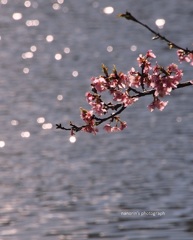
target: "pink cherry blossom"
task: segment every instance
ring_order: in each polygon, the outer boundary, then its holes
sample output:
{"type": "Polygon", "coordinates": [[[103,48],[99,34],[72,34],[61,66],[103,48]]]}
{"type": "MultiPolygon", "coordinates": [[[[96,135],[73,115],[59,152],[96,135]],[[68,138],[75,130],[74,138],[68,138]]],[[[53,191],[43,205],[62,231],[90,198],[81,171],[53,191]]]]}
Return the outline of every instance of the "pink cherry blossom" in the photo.
{"type": "Polygon", "coordinates": [[[125,107],[129,106],[130,105],[131,105],[139,99],[136,97],[131,97],[125,94],[124,97],[123,101],[122,101],[125,107]]]}
{"type": "Polygon", "coordinates": [[[185,51],[181,49],[179,50],[177,50],[177,54],[180,62],[185,61],[189,63],[193,66],[193,53],[185,53],[185,51]]]}
{"type": "Polygon", "coordinates": [[[128,73],[129,85],[130,87],[134,87],[137,88],[141,86],[141,81],[140,83],[141,77],[139,74],[140,73],[134,70],[136,69],[132,68],[131,69],[128,73]]]}
{"type": "Polygon", "coordinates": [[[106,90],[107,89],[106,85],[107,86],[106,80],[102,77],[95,77],[97,78],[93,77],[91,79],[92,84],[91,84],[97,91],[101,92],[106,90]]]}
{"type": "Polygon", "coordinates": [[[119,90],[114,90],[112,91],[113,97],[113,99],[114,101],[123,102],[124,98],[124,94],[119,90]]]}
{"type": "Polygon", "coordinates": [[[93,133],[95,136],[98,131],[98,128],[97,128],[92,125],[88,125],[84,127],[83,126],[82,131],[90,133],[93,133]]]}
{"type": "Polygon", "coordinates": [[[164,97],[165,95],[169,95],[173,88],[176,88],[180,81],[181,81],[183,74],[182,70],[178,69],[178,66],[175,64],[171,64],[165,69],[157,65],[153,68],[153,73],[150,78],[150,86],[157,91],[155,91],[155,96],[159,96],[164,97]]]}
{"type": "Polygon", "coordinates": [[[80,115],[83,120],[87,123],[89,124],[93,122],[94,121],[93,116],[93,111],[92,110],[88,111],[86,109],[80,108],[81,114],[80,115]]]}
{"type": "Polygon", "coordinates": [[[89,92],[88,91],[85,95],[88,102],[92,107],[92,110],[99,115],[102,115],[108,111],[106,109],[104,103],[100,98],[100,96],[96,94],[92,94],[89,92]]]}
{"type": "Polygon", "coordinates": [[[118,123],[117,122],[116,126],[111,126],[109,123],[104,126],[103,128],[107,133],[108,131],[108,133],[121,131],[127,127],[127,123],[124,121],[125,122],[119,121],[120,125],[120,127],[118,127],[118,123]]]}
{"type": "Polygon", "coordinates": [[[139,66],[140,67],[144,68],[143,69],[143,73],[148,74],[151,69],[152,69],[151,64],[150,60],[149,62],[148,59],[149,58],[155,58],[157,57],[153,54],[152,50],[149,50],[144,57],[141,53],[137,59],[139,66]]]}
{"type": "Polygon", "coordinates": [[[104,115],[107,111],[104,106],[104,102],[99,102],[97,103],[92,103],[92,110],[98,114],[99,115],[104,115]]]}
{"type": "Polygon", "coordinates": [[[85,96],[87,101],[89,104],[96,98],[95,95],[90,93],[91,92],[86,92],[85,96]]]}
{"type": "Polygon", "coordinates": [[[96,134],[98,131],[98,130],[95,125],[95,121],[93,117],[93,111],[87,111],[86,109],[80,108],[81,114],[81,118],[85,121],[87,125],[82,127],[82,131],[84,131],[90,133],[96,134]]]}
{"type": "Polygon", "coordinates": [[[120,125],[120,129],[121,131],[127,127],[127,123],[124,121],[123,123],[121,120],[120,125]]]}
{"type": "Polygon", "coordinates": [[[156,58],[156,55],[151,51],[153,50],[148,50],[146,54],[146,57],[149,58],[156,58]]]}
{"type": "Polygon", "coordinates": [[[110,124],[106,124],[103,128],[105,131],[109,133],[112,132],[112,130],[111,132],[112,128],[110,124]]]}
{"type": "Polygon", "coordinates": [[[120,73],[119,75],[118,84],[119,88],[124,88],[129,86],[129,80],[127,75],[123,73],[120,73]]]}
{"type": "Polygon", "coordinates": [[[114,97],[113,98],[114,101],[122,102],[123,103],[125,107],[129,105],[131,105],[139,99],[136,97],[134,98],[133,96],[133,98],[129,96],[126,92],[124,93],[118,90],[114,90],[112,93],[114,97]]]}
{"type": "Polygon", "coordinates": [[[155,97],[153,101],[148,107],[151,112],[154,111],[155,108],[160,109],[158,110],[162,111],[168,103],[168,101],[165,102],[160,100],[160,99],[156,97],[156,99],[155,97]]]}
{"type": "Polygon", "coordinates": [[[111,74],[109,78],[109,81],[107,83],[107,88],[112,89],[113,89],[117,88],[118,84],[118,79],[116,79],[114,74],[111,74]]]}
{"type": "Polygon", "coordinates": [[[106,124],[103,129],[109,133],[116,132],[120,131],[120,128],[116,126],[112,127],[110,124],[106,124]]]}

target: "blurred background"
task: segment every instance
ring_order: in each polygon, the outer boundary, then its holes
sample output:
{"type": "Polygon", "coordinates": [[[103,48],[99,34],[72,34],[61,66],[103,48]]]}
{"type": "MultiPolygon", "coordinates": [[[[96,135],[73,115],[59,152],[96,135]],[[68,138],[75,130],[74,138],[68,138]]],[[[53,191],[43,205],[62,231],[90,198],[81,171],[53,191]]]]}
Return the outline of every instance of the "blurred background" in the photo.
{"type": "MultiPolygon", "coordinates": [[[[150,48],[157,56],[157,61],[164,66],[172,62],[177,62],[176,50],[169,50],[164,42],[150,40],[153,36],[148,31],[136,24],[117,17],[117,14],[129,11],[140,20],[181,46],[191,48],[193,43],[193,17],[193,5],[191,0],[157,0],[120,1],[105,0],[101,1],[91,0],[0,0],[0,117],[1,121],[0,134],[0,240],[78,240],[95,239],[136,240],[148,239],[157,240],[193,240],[193,123],[192,87],[174,91],[168,99],[169,103],[163,112],[155,111],[151,113],[146,109],[152,98],[142,98],[135,105],[124,112],[122,119],[127,121],[128,127],[125,131],[109,135],[101,130],[97,136],[79,132],[75,143],[69,142],[69,132],[54,129],[57,122],[67,125],[70,120],[81,124],[79,116],[79,106],[88,107],[85,102],[84,93],[89,90],[90,77],[101,75],[101,64],[103,63],[112,69],[114,63],[119,71],[127,72],[131,67],[137,66],[136,59],[140,53],[145,54],[150,48]],[[126,213],[143,212],[145,211],[157,211],[165,213],[161,216],[143,215],[122,215],[126,213]]],[[[192,67],[187,64],[179,64],[184,70],[184,80],[192,80],[192,67]]]]}

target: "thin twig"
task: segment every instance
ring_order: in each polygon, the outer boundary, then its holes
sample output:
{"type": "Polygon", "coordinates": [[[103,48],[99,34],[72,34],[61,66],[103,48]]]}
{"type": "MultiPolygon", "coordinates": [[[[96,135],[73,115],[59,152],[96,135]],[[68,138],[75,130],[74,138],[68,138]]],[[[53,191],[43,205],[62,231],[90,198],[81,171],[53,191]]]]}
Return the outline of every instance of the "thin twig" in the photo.
{"type": "Polygon", "coordinates": [[[135,18],[130,12],[126,12],[125,14],[119,14],[119,17],[123,17],[128,20],[131,20],[139,24],[150,31],[152,33],[156,36],[155,37],[154,39],[160,39],[168,43],[169,47],[172,48],[180,49],[184,51],[186,53],[184,54],[193,53],[193,50],[189,50],[188,48],[184,48],[171,41],[167,38],[159,33],[158,33],[151,28],[147,25],[135,18]]]}

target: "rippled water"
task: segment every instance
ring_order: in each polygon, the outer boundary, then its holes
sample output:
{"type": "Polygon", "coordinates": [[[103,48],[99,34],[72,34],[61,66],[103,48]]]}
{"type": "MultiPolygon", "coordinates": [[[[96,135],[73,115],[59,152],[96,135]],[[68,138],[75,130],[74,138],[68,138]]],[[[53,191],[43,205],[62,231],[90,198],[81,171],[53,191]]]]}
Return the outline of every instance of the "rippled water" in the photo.
{"type": "MultiPolygon", "coordinates": [[[[55,123],[65,123],[73,119],[79,122],[79,106],[85,106],[84,94],[88,89],[90,77],[101,74],[101,64],[105,63],[110,69],[115,63],[119,70],[126,71],[135,65],[135,60],[139,53],[144,53],[151,48],[158,57],[158,61],[165,65],[175,60],[175,51],[169,51],[164,43],[157,41],[151,41],[151,34],[136,24],[116,17],[116,15],[129,10],[137,17],[184,47],[192,48],[192,20],[193,6],[191,0],[130,1],[57,0],[20,1],[0,0],[0,114],[1,118],[0,141],[0,240],[55,240],[84,239],[149,240],[193,240],[193,155],[192,151],[193,141],[193,120],[192,91],[191,87],[175,91],[169,99],[169,104],[163,112],[150,112],[145,108],[151,99],[143,98],[136,105],[123,114],[128,123],[127,131],[109,135],[101,132],[96,136],[82,133],[77,135],[77,141],[73,144],[69,142],[69,134],[55,129],[55,123]],[[163,29],[156,28],[155,21],[160,18],[166,21],[163,29]],[[157,211],[160,215],[148,215],[148,211],[157,211]]],[[[184,80],[192,79],[191,67],[182,65],[185,69],[184,80]]]]}

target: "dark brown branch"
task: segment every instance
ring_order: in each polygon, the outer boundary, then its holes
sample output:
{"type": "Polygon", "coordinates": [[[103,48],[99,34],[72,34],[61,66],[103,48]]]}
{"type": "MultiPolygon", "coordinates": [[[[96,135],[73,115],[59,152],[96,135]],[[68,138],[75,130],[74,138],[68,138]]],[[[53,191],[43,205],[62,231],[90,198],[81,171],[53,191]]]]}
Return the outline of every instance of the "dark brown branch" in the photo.
{"type": "MultiPolygon", "coordinates": [[[[96,120],[96,126],[97,126],[110,119],[114,119],[114,117],[123,112],[127,107],[126,107],[122,104],[123,105],[118,104],[121,108],[117,111],[109,116],[104,118],[99,118],[94,115],[93,118],[94,119],[96,120]]],[[[70,124],[71,128],[66,128],[61,125],[63,124],[56,124],[56,129],[68,130],[69,131],[73,130],[73,131],[77,132],[83,130],[81,129],[90,125],[77,126],[71,123],[70,124]]],[[[131,97],[134,98],[136,98],[143,97],[147,95],[154,95],[155,91],[153,88],[153,90],[149,90],[144,92],[135,91],[135,89],[131,89],[138,94],[135,95],[131,97]]],[[[174,90],[185,87],[189,86],[193,86],[193,81],[186,81],[188,82],[180,83],[176,86],[178,87],[171,89],[174,90]]]]}
{"type": "Polygon", "coordinates": [[[122,107],[116,112],[105,118],[99,118],[95,116],[94,117],[95,120],[97,120],[97,125],[99,125],[105,121],[110,120],[108,119],[112,119],[126,109],[126,108],[123,104],[122,107]]]}
{"type": "Polygon", "coordinates": [[[163,36],[159,33],[158,33],[151,28],[147,25],[143,23],[137,19],[133,16],[132,15],[130,12],[126,12],[125,14],[120,14],[119,17],[123,17],[128,20],[131,20],[139,24],[150,31],[152,33],[155,35],[154,39],[160,39],[168,43],[169,47],[172,48],[180,49],[184,51],[186,53],[184,54],[193,53],[193,50],[189,50],[188,48],[184,48],[176,44],[168,39],[164,36],[163,36]]]}
{"type": "MultiPolygon", "coordinates": [[[[150,90],[143,92],[138,93],[135,95],[131,97],[142,97],[148,95],[153,95],[155,91],[153,88],[152,90],[150,90]]],[[[186,81],[188,82],[180,83],[178,84],[176,88],[172,88],[173,91],[177,89],[185,87],[190,86],[192,85],[193,87],[193,81],[186,81]]]]}

